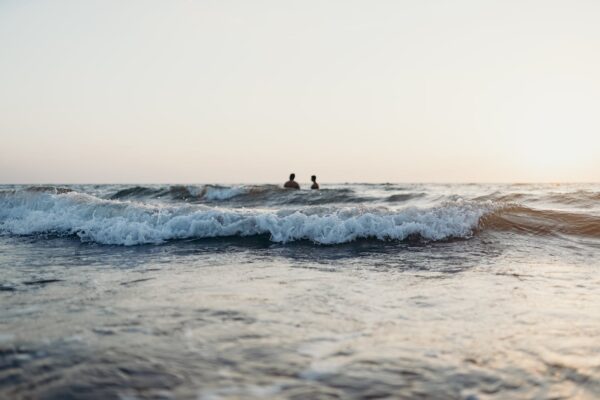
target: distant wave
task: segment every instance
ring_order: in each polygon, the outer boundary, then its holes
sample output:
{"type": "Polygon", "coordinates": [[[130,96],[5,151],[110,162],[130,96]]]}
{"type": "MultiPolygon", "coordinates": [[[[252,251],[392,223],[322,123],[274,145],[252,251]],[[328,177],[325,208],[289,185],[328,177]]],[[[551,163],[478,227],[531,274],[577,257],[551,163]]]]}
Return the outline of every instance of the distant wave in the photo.
{"type": "MultiPolygon", "coordinates": [[[[457,193],[453,187],[441,185],[443,189],[420,184],[407,185],[373,184],[337,185],[333,187],[325,187],[318,191],[308,190],[287,190],[278,185],[267,184],[265,185],[151,185],[145,186],[101,185],[100,193],[94,193],[101,198],[115,200],[129,200],[143,203],[154,202],[188,203],[195,204],[220,205],[239,207],[265,207],[345,204],[349,205],[374,204],[395,206],[404,204],[417,205],[424,202],[431,204],[445,201],[466,200],[507,204],[514,203],[542,207],[555,205],[567,209],[579,209],[583,210],[597,208],[600,203],[600,191],[575,189],[559,191],[554,187],[531,188],[521,185],[515,185],[492,188],[487,194],[484,186],[473,185],[470,190],[457,193]]],[[[14,190],[60,194],[75,190],[77,186],[47,186],[22,187],[14,190]]],[[[84,185],[82,192],[89,193],[91,185],[84,185]]]]}
{"type": "MultiPolygon", "coordinates": [[[[54,186],[30,186],[32,187],[27,187],[25,190],[29,192],[43,192],[48,193],[61,194],[71,192],[74,190],[66,187],[54,186]]],[[[15,192],[15,190],[12,191],[15,192]]]]}
{"type": "Polygon", "coordinates": [[[498,202],[515,203],[529,202],[534,203],[549,203],[584,207],[597,206],[600,201],[600,193],[591,191],[577,190],[578,191],[566,192],[524,193],[520,192],[502,193],[498,191],[477,197],[473,199],[483,201],[490,200],[498,202]]]}
{"type": "Polygon", "coordinates": [[[403,202],[423,197],[425,196],[425,193],[403,193],[401,194],[396,194],[388,196],[386,199],[387,202],[403,202]]]}
{"type": "Polygon", "coordinates": [[[153,187],[135,186],[122,189],[111,195],[110,198],[115,200],[124,199],[137,199],[141,200],[154,198],[158,199],[163,198],[174,200],[181,200],[185,201],[190,200],[200,201],[201,200],[213,201],[220,200],[227,200],[247,192],[243,187],[229,187],[213,186],[209,185],[201,187],[174,185],[175,186],[161,187],[157,188],[153,187]]]}
{"type": "Polygon", "coordinates": [[[288,190],[276,185],[257,185],[223,186],[219,185],[189,186],[176,185],[164,187],[153,187],[135,186],[122,189],[111,195],[109,199],[118,200],[133,200],[166,199],[196,203],[215,203],[224,202],[250,206],[261,205],[283,205],[306,204],[314,205],[340,203],[350,203],[367,202],[375,199],[358,195],[350,188],[332,189],[324,189],[317,191],[298,191],[288,190]]]}
{"type": "Polygon", "coordinates": [[[565,192],[553,192],[547,195],[548,199],[555,202],[564,204],[575,205],[587,206],[592,205],[597,205],[600,200],[600,193],[591,191],[579,190],[578,191],[563,193],[565,192]]]}
{"type": "Polygon", "coordinates": [[[195,204],[174,205],[170,204],[154,205],[118,200],[102,199],[86,194],[71,192],[61,194],[25,191],[9,192],[0,192],[0,232],[17,235],[47,234],[64,235],[76,235],[83,241],[120,245],[156,244],[175,239],[239,236],[268,235],[272,241],[284,243],[299,240],[307,240],[320,244],[334,244],[350,242],[362,238],[372,238],[380,240],[404,240],[410,238],[417,238],[434,241],[470,237],[478,225],[481,218],[495,208],[490,204],[466,202],[454,202],[430,208],[411,207],[395,211],[385,207],[361,206],[325,206],[286,208],[275,211],[263,211],[243,209],[227,209],[195,204]]]}

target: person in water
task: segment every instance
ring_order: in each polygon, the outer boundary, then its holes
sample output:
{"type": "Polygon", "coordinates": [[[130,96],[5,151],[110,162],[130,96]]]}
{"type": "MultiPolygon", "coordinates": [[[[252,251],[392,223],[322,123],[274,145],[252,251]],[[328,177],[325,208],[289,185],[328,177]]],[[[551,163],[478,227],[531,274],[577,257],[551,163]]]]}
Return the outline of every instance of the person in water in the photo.
{"type": "Polygon", "coordinates": [[[313,183],[311,187],[311,189],[319,189],[319,185],[316,181],[317,178],[316,175],[312,175],[311,178],[311,180],[313,183]]]}
{"type": "Polygon", "coordinates": [[[293,172],[291,175],[290,173],[289,180],[284,184],[284,188],[299,189],[300,189],[300,187],[298,183],[293,179],[295,179],[295,175],[293,172]]]}

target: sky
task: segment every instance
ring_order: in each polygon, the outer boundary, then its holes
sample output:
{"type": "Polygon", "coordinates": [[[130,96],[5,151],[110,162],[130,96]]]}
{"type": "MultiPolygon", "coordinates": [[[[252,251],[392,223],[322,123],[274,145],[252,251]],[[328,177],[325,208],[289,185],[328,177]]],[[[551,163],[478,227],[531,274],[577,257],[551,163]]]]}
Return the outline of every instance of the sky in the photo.
{"type": "Polygon", "coordinates": [[[378,1],[332,0],[272,1],[86,0],[63,1],[1,0],[0,5],[0,183],[280,183],[293,171],[302,182],[315,173],[321,182],[600,182],[600,0],[564,0],[411,0],[378,1]]]}

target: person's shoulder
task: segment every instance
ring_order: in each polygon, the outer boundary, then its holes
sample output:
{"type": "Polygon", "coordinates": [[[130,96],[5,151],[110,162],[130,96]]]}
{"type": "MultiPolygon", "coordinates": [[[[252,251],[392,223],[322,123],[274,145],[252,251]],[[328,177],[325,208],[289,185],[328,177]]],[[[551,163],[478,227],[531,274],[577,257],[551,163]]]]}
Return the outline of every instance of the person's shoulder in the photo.
{"type": "Polygon", "coordinates": [[[298,189],[300,188],[298,183],[294,181],[288,181],[283,185],[285,189],[286,188],[293,188],[298,189]]]}

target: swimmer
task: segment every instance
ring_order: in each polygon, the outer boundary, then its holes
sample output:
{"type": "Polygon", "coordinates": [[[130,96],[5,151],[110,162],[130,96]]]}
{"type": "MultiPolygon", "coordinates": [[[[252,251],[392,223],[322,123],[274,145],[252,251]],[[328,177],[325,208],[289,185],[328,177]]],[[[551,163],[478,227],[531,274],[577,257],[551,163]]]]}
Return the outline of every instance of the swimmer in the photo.
{"type": "Polygon", "coordinates": [[[311,180],[313,183],[311,187],[311,189],[319,189],[319,185],[316,181],[317,178],[316,175],[312,175],[311,178],[311,180]]]}
{"type": "Polygon", "coordinates": [[[284,188],[296,189],[300,189],[300,187],[298,183],[293,179],[295,179],[295,175],[293,172],[291,175],[290,173],[289,180],[284,184],[284,188]]]}

